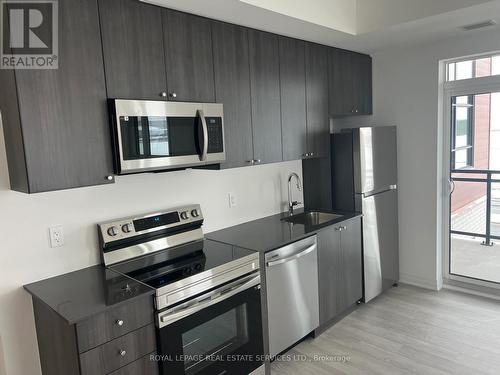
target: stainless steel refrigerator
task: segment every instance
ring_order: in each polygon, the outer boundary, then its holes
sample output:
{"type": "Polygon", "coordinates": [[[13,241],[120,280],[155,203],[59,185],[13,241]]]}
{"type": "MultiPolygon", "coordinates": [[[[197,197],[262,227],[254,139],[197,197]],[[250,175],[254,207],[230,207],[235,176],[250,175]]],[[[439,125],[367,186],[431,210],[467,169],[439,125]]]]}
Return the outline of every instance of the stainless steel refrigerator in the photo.
{"type": "Polygon", "coordinates": [[[363,220],[364,302],[369,301],[396,283],[399,278],[398,236],[397,158],[396,127],[364,127],[344,130],[340,133],[332,135],[331,146],[332,205],[334,209],[363,212],[363,220]]]}

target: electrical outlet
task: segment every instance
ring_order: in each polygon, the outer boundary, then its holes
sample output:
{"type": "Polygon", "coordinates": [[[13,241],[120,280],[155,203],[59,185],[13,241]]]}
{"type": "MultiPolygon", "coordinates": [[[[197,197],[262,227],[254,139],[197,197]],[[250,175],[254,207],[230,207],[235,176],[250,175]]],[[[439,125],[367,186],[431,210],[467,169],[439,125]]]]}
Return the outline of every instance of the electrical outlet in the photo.
{"type": "Polygon", "coordinates": [[[232,193],[228,193],[228,197],[229,207],[232,208],[236,206],[237,206],[237,201],[236,196],[232,193]]]}
{"type": "Polygon", "coordinates": [[[53,248],[58,247],[62,247],[64,244],[64,237],[63,226],[61,225],[57,225],[49,228],[49,230],[50,246],[53,248]]]}

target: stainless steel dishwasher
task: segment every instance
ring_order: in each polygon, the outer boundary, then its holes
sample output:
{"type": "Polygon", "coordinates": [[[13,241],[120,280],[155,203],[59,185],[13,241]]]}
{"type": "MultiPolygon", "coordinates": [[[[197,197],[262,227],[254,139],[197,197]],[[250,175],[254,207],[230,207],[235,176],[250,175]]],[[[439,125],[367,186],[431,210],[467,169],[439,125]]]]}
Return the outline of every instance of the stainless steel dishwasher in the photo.
{"type": "Polygon", "coordinates": [[[266,268],[266,280],[268,313],[269,331],[270,355],[275,356],[294,344],[319,326],[318,270],[317,257],[317,239],[315,235],[269,252],[265,254],[266,268]]]}

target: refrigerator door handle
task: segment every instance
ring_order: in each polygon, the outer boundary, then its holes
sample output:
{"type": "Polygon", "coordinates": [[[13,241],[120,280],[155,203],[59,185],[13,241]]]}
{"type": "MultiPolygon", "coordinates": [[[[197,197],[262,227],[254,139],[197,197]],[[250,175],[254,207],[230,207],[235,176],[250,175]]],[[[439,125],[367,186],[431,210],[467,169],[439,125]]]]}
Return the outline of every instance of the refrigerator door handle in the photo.
{"type": "Polygon", "coordinates": [[[398,185],[394,184],[378,190],[374,190],[367,192],[361,193],[361,195],[363,198],[367,198],[377,194],[383,193],[388,191],[397,190],[397,186],[398,185]]]}

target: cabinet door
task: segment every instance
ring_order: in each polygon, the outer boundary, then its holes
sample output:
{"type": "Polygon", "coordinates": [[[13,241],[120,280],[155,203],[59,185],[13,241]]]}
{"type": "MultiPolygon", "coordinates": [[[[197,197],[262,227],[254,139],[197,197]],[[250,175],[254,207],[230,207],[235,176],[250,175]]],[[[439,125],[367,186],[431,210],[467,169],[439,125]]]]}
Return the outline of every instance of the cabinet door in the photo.
{"type": "Polygon", "coordinates": [[[163,12],[163,24],[168,88],[169,92],[169,100],[200,102],[215,102],[211,25],[211,20],[192,15],[167,9],[163,12]]]}
{"type": "Polygon", "coordinates": [[[248,30],[249,46],[250,73],[252,111],[252,122],[253,136],[254,158],[262,163],[278,162],[282,160],[281,121],[279,73],[279,47],[278,38],[276,35],[255,30],[248,30]]]}
{"type": "Polygon", "coordinates": [[[106,105],[106,95],[97,4],[95,0],[67,0],[59,3],[59,68],[54,70],[19,70],[15,71],[24,145],[29,185],[30,193],[108,183],[107,176],[112,174],[111,146],[106,105]]]}
{"type": "Polygon", "coordinates": [[[357,53],[352,53],[353,81],[353,99],[355,114],[366,115],[372,114],[372,60],[370,56],[357,53]]]}
{"type": "Polygon", "coordinates": [[[341,292],[341,285],[339,285],[340,277],[338,276],[342,273],[341,264],[340,233],[337,226],[331,226],[324,229],[318,233],[318,267],[319,289],[319,309],[320,327],[329,322],[337,315],[340,310],[338,305],[339,295],[341,292]]]}
{"type": "Polygon", "coordinates": [[[363,295],[362,256],[361,219],[354,219],[341,224],[343,229],[340,233],[341,240],[342,266],[342,292],[339,299],[339,306],[342,312],[351,306],[361,299],[363,295]]]}
{"type": "Polygon", "coordinates": [[[331,116],[341,116],[353,114],[353,88],[352,75],[351,52],[335,48],[330,48],[328,56],[329,92],[329,108],[331,116]]]}
{"type": "Polygon", "coordinates": [[[279,37],[280,80],[281,104],[282,137],[283,153],[283,160],[296,160],[301,159],[306,156],[307,149],[306,106],[305,73],[305,42],[293,38],[279,37]]]}
{"type": "Polygon", "coordinates": [[[102,35],[102,46],[106,75],[107,95],[111,98],[140,99],[162,99],[161,93],[166,91],[166,80],[161,13],[161,8],[133,0],[99,0],[99,6],[102,35]]]}
{"type": "Polygon", "coordinates": [[[330,140],[329,136],[330,130],[329,123],[328,100],[328,48],[323,46],[311,43],[307,43],[305,48],[306,84],[307,144],[308,144],[307,151],[314,157],[329,157],[330,153],[330,140]]]}
{"type": "Polygon", "coordinates": [[[326,228],[318,233],[318,266],[319,284],[320,326],[327,324],[336,318],[362,298],[362,257],[361,224],[360,219],[354,219],[349,221],[340,223],[326,228]]]}
{"type": "Polygon", "coordinates": [[[220,22],[214,22],[212,26],[216,101],[224,104],[224,127],[226,162],[222,164],[222,168],[240,167],[249,164],[253,158],[250,91],[250,84],[247,29],[241,27],[220,22]]]}

